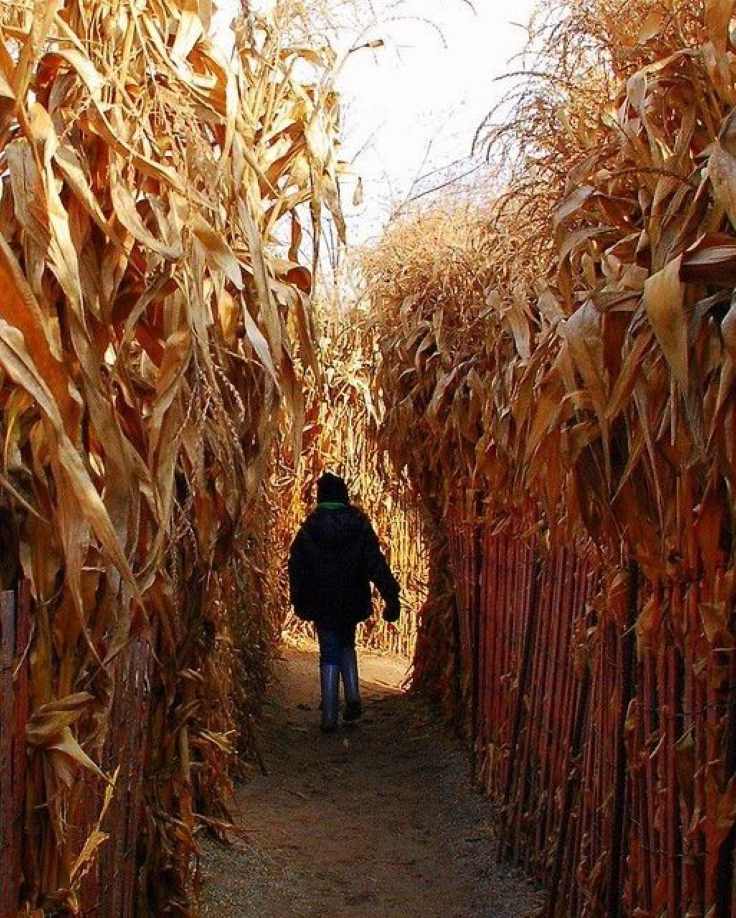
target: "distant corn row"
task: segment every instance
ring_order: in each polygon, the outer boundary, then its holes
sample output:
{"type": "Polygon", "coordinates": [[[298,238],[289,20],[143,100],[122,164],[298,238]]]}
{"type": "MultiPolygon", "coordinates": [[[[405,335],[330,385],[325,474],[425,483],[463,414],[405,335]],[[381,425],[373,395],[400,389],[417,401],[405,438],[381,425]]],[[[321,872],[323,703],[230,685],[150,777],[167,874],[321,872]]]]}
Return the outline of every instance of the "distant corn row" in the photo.
{"type": "Polygon", "coordinates": [[[257,508],[281,404],[293,416],[298,440],[303,400],[293,352],[307,364],[314,360],[308,308],[311,272],[299,263],[301,204],[316,222],[326,201],[340,226],[333,141],[338,127],[330,51],[296,46],[288,35],[288,3],[277,4],[274,20],[244,14],[238,22],[230,59],[209,39],[210,2],[136,3],[20,0],[0,6],[0,420],[3,447],[0,492],[4,589],[20,591],[16,609],[10,599],[2,618],[0,913],[123,915],[190,911],[196,858],[195,831],[223,826],[238,743],[247,743],[277,622],[262,601],[258,572],[264,528],[257,508]],[[277,245],[275,233],[285,224],[292,244],[277,245]]]}
{"type": "Polygon", "coordinates": [[[311,628],[289,613],[288,586],[285,569],[290,543],[305,517],[315,505],[317,480],[323,471],[330,470],[345,477],[352,500],[367,512],[402,588],[402,618],[394,628],[379,619],[383,606],[379,598],[374,605],[379,614],[359,629],[360,645],[413,658],[417,634],[417,616],[427,596],[427,556],[423,541],[421,515],[404,480],[391,469],[375,441],[378,417],[371,390],[374,354],[373,341],[363,314],[355,313],[345,317],[321,315],[319,346],[320,378],[308,377],[302,457],[295,475],[292,450],[285,441],[271,479],[270,493],[274,502],[273,515],[276,525],[273,531],[275,568],[268,580],[279,584],[279,603],[286,616],[283,627],[292,637],[311,636],[311,628]]]}
{"type": "Polygon", "coordinates": [[[734,915],[736,819],[736,642],[733,498],[735,480],[736,282],[736,35],[733,0],[676,4],[651,0],[565,0],[532,29],[533,63],[510,97],[513,114],[497,125],[491,117],[479,136],[512,172],[507,190],[482,205],[436,207],[395,225],[363,262],[371,285],[381,362],[377,386],[386,402],[382,438],[398,466],[405,465],[440,529],[450,563],[428,627],[449,641],[421,641],[415,667],[465,726],[476,752],[479,776],[504,809],[504,852],[535,870],[551,888],[550,914],[734,915]]]}

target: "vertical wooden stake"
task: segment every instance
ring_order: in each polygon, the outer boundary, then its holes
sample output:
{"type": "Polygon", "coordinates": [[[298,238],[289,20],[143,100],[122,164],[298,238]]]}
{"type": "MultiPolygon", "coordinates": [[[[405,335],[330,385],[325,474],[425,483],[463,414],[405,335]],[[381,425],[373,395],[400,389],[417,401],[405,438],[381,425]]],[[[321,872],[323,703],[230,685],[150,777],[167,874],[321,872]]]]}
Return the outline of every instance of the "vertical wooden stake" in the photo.
{"type": "Polygon", "coordinates": [[[629,578],[628,583],[627,616],[626,630],[622,638],[621,694],[616,736],[615,784],[611,831],[612,838],[607,896],[608,901],[607,918],[618,918],[622,913],[622,896],[623,862],[627,846],[628,834],[626,796],[627,768],[625,738],[625,725],[629,705],[635,693],[634,677],[635,625],[638,609],[639,570],[635,561],[630,561],[628,569],[629,578]]]}

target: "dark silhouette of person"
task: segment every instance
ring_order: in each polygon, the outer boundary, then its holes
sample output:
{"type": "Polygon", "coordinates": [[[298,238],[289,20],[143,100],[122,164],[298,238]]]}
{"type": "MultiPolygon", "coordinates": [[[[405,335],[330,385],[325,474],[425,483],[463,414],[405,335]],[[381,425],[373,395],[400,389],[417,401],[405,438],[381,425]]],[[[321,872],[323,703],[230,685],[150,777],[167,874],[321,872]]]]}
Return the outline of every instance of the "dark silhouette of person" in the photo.
{"type": "Polygon", "coordinates": [[[396,622],[400,614],[399,584],[389,568],[372,525],[365,513],[350,503],[347,487],[343,479],[328,472],[322,475],[317,484],[317,505],[301,526],[291,546],[289,561],[289,574],[291,601],[297,616],[303,620],[314,622],[319,640],[322,707],[321,729],[331,733],[337,728],[340,675],[342,679],[345,699],[344,721],[356,721],[362,715],[355,638],[357,624],[372,614],[371,582],[377,587],[386,605],[383,617],[387,622],[396,622]]]}

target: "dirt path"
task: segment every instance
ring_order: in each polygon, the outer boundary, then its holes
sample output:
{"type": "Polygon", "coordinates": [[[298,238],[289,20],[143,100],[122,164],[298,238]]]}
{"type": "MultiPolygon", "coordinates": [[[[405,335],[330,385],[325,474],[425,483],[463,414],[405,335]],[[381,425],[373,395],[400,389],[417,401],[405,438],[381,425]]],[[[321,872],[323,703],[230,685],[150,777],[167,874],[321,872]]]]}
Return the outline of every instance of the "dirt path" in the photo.
{"type": "Polygon", "coordinates": [[[315,916],[323,918],[482,918],[516,918],[528,915],[538,901],[531,886],[505,865],[497,865],[492,854],[492,810],[469,784],[465,756],[436,723],[423,703],[399,692],[405,666],[393,658],[362,654],[361,677],[366,714],[361,725],[327,737],[319,733],[317,664],[315,653],[286,649],[279,670],[279,684],[269,708],[261,742],[269,776],[260,776],[241,788],[238,797],[240,840],[232,847],[206,842],[203,869],[207,879],[201,913],[208,918],[315,916]]]}

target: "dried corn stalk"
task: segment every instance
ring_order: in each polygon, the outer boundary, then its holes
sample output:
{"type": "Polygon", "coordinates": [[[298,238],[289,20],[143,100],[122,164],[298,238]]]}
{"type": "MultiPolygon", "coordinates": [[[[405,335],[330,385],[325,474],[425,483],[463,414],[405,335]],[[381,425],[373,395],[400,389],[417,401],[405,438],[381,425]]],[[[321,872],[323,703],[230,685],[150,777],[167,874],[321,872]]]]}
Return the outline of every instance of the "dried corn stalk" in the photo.
{"type": "Polygon", "coordinates": [[[119,663],[136,640],[152,647],[150,715],[137,756],[145,765],[146,830],[135,837],[140,881],[154,912],[188,908],[197,812],[222,813],[232,755],[230,693],[223,643],[236,642],[226,603],[242,598],[243,556],[234,552],[268,460],[277,406],[290,408],[298,441],[302,400],[292,354],[295,335],[305,361],[313,359],[307,303],[312,274],[299,261],[301,204],[318,220],[323,200],[339,220],[333,141],[337,127],[337,103],[327,78],[333,62],[329,51],[295,47],[269,20],[248,15],[238,21],[234,56],[228,61],[209,38],[210,2],[29,1],[0,6],[0,349],[4,500],[15,514],[22,571],[31,581],[35,607],[30,659],[32,704],[23,897],[32,906],[80,910],[85,873],[106,840],[85,846],[78,827],[96,823],[100,787],[110,778],[98,765],[112,733],[119,663]],[[291,242],[279,245],[284,223],[291,242]]]}
{"type": "MultiPolygon", "coordinates": [[[[502,196],[471,212],[432,210],[395,227],[364,261],[374,301],[381,354],[380,384],[386,404],[384,436],[396,460],[406,463],[430,496],[471,522],[484,518],[497,527],[517,519],[543,545],[582,537],[599,552],[609,586],[619,578],[622,559],[636,559],[654,596],[637,624],[640,654],[654,653],[659,667],[676,654],[686,667],[685,718],[700,704],[710,714],[685,720],[677,749],[660,769],[654,805],[678,799],[684,822],[678,832],[689,865],[681,887],[665,879],[645,903],[642,876],[633,872],[625,901],[649,914],[702,913],[727,906],[722,878],[733,863],[734,726],[728,699],[733,690],[733,609],[735,593],[732,498],[734,486],[734,288],[736,284],[735,137],[736,73],[732,0],[675,4],[650,0],[564,0],[533,34],[538,54],[531,75],[514,91],[514,116],[502,124],[488,123],[481,133],[491,153],[512,156],[513,178],[502,196]],[[693,777],[692,787],[674,783],[685,762],[693,777]]],[[[626,730],[638,731],[643,713],[633,706],[626,730]]],[[[603,614],[615,618],[615,610],[602,603],[603,614]]],[[[652,854],[636,850],[636,864],[652,854]]]]}
{"type": "MultiPolygon", "coordinates": [[[[631,30],[642,21],[642,10],[617,20],[606,2],[567,3],[569,31],[588,29],[594,11],[602,22],[588,39],[588,57],[603,74],[594,93],[587,72],[577,88],[574,69],[563,90],[548,88],[555,71],[523,103],[515,130],[527,129],[527,156],[512,187],[495,202],[472,213],[431,211],[393,229],[364,262],[379,310],[383,359],[381,385],[389,405],[386,432],[401,452],[426,455],[444,493],[455,489],[451,469],[487,490],[541,502],[549,520],[579,526],[600,539],[626,537],[653,577],[666,572],[666,558],[687,556],[682,534],[694,533],[686,520],[703,501],[720,505],[730,482],[731,373],[728,340],[735,257],[729,210],[730,107],[727,80],[729,59],[714,57],[727,40],[726,22],[688,10],[657,18],[658,4],[639,4],[652,12],[638,46],[631,30]],[[604,62],[607,51],[627,46],[626,62],[604,62]],[[431,453],[426,448],[441,433],[443,439],[431,453]]],[[[572,65],[563,54],[558,67],[572,65]]],[[[548,40],[559,38],[559,23],[548,40]]]]}

